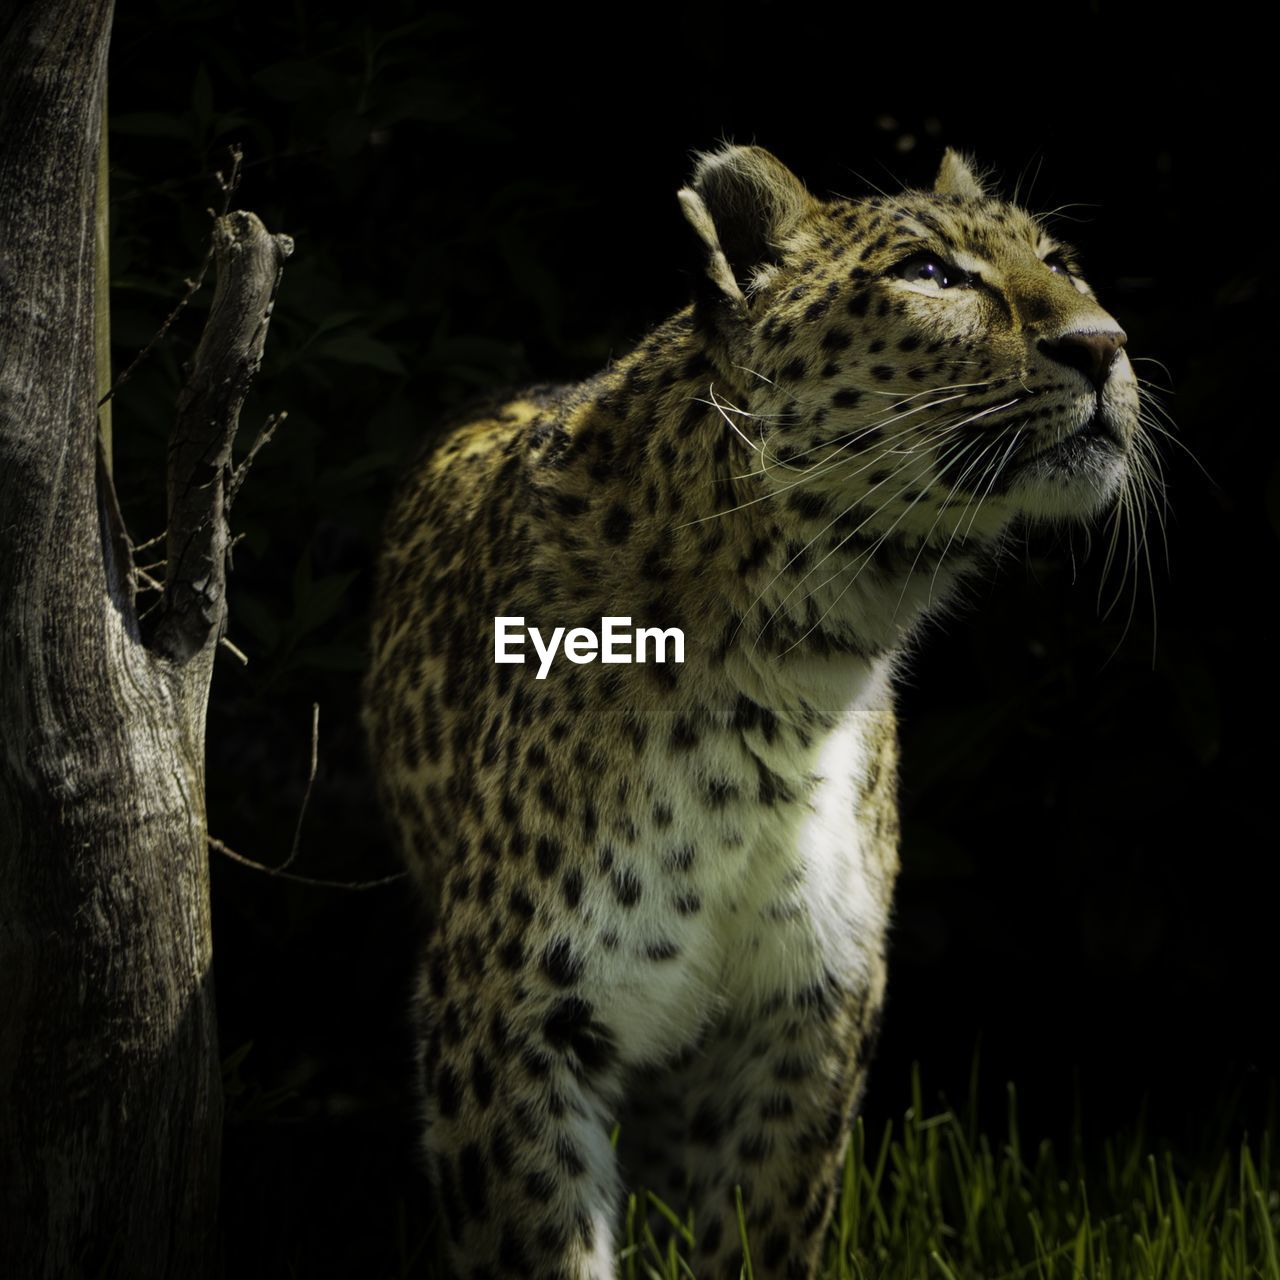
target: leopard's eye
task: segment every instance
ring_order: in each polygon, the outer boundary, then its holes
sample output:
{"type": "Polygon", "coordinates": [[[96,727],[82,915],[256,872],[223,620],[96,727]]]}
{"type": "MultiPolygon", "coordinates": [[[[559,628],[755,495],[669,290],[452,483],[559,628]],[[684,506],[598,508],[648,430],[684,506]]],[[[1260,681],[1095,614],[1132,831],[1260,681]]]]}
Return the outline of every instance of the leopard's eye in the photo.
{"type": "Polygon", "coordinates": [[[1070,265],[1062,253],[1055,251],[1046,256],[1043,260],[1050,270],[1071,280],[1074,275],[1070,265]]]}
{"type": "Polygon", "coordinates": [[[913,255],[891,269],[890,275],[918,285],[932,286],[939,291],[967,283],[968,274],[946,263],[930,252],[921,252],[913,255]]]}

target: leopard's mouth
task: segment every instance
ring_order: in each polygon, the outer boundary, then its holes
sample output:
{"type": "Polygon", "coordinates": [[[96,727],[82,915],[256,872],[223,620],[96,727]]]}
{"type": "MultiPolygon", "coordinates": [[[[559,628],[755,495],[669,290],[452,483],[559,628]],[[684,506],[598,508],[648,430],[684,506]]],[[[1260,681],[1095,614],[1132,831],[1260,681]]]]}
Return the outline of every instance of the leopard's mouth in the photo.
{"type": "Polygon", "coordinates": [[[1064,438],[1025,456],[1010,467],[1005,486],[1029,517],[1049,519],[1079,519],[1097,511],[1113,497],[1124,476],[1129,449],[1121,424],[1111,415],[1099,409],[1081,426],[1064,438]]]}
{"type": "Polygon", "coordinates": [[[1060,475],[1067,478],[1085,471],[1093,471],[1110,459],[1123,457],[1127,452],[1127,444],[1118,427],[1102,409],[1098,409],[1087,422],[1062,440],[1038,450],[1024,458],[1018,467],[1019,473],[1031,469],[1042,475],[1048,473],[1060,475]]]}

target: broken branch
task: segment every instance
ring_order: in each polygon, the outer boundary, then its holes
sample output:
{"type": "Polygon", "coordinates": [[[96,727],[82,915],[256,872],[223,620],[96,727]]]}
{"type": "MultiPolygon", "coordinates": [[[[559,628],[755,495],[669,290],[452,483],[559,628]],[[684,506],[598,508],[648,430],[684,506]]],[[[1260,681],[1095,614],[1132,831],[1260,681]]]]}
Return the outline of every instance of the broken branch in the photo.
{"type": "Polygon", "coordinates": [[[164,603],[151,640],[156,651],[180,664],[206,649],[220,637],[225,621],[225,578],[229,537],[226,519],[227,486],[231,475],[231,454],[243,401],[259,368],[275,295],[292,242],[287,236],[269,234],[255,214],[237,210],[218,219],[213,233],[217,279],[211,311],[193,360],[190,377],[179,395],[177,420],[169,449],[168,486],[169,508],[164,603]]]}

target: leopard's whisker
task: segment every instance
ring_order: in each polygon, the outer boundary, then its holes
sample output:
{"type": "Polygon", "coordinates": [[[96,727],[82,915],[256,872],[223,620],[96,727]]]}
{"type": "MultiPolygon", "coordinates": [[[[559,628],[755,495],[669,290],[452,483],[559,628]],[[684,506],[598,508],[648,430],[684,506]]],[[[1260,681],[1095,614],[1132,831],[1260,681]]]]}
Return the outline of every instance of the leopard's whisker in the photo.
{"type": "MultiPolygon", "coordinates": [[[[961,540],[962,544],[967,542],[983,505],[993,489],[1016,445],[1018,439],[1026,427],[1024,423],[1018,425],[1013,432],[1008,446],[998,462],[989,468],[990,480],[977,502],[961,540]]],[[[972,494],[970,500],[962,511],[952,535],[941,555],[930,582],[928,599],[931,601],[938,574],[954,541],[955,534],[959,532],[965,515],[973,501],[972,494]]]]}
{"type": "MultiPolygon", "coordinates": [[[[841,567],[809,594],[811,598],[855,564],[859,565],[853,577],[814,625],[819,626],[844,595],[854,584],[864,568],[870,563],[876,552],[896,528],[925,496],[928,491],[927,487],[921,491],[891,525],[881,535],[874,544],[860,555],[857,560],[841,567]]],[[[939,517],[935,517],[934,524],[922,542],[911,568],[906,577],[892,616],[896,617],[897,609],[900,605],[916,563],[927,544],[928,538],[939,517]]],[[[961,441],[953,452],[953,458],[960,456],[969,448],[981,441],[980,437],[972,441],[961,441]]],[[[947,450],[943,450],[935,464],[935,469],[947,450]]],[[[883,511],[885,503],[878,509],[883,511]]],[[[799,644],[805,637],[801,637],[799,644]]]]}
{"type": "MultiPolygon", "coordinates": [[[[924,396],[949,391],[954,391],[984,389],[991,385],[990,380],[984,380],[979,382],[946,384],[936,387],[929,387],[916,392],[905,395],[898,394],[898,401],[904,404],[924,396]]],[[[877,394],[892,395],[896,393],[894,393],[876,391],[877,394]]]]}
{"type": "Polygon", "coordinates": [[[1176,435],[1156,420],[1140,414],[1140,421],[1143,426],[1160,435],[1185,453],[1203,475],[1215,488],[1219,488],[1218,482],[1204,466],[1192,450],[1176,435]]]}
{"type": "MultiPolygon", "coordinates": [[[[776,615],[791,597],[817,569],[846,545],[848,541],[884,510],[887,503],[882,503],[875,510],[825,554],[815,565],[811,566],[775,608],[759,632],[762,636],[776,615]]],[[[815,535],[800,552],[783,566],[749,608],[747,613],[751,612],[786,569],[812,546],[813,542],[845,516],[867,496],[897,477],[909,463],[902,463],[888,476],[859,497],[815,535]]],[[[945,428],[948,433],[954,433],[996,409],[990,408],[945,428]]],[[[882,453],[872,460],[878,462],[882,457],[882,453]]],[[[887,501],[892,501],[892,494],[887,501]]]]}
{"type": "MultiPolygon", "coordinates": [[[[899,464],[892,472],[861,495],[835,516],[809,539],[779,570],[752,603],[745,612],[744,617],[755,609],[764,597],[785,571],[803,557],[822,536],[848,514],[863,498],[888,484],[904,471],[911,464],[909,460],[899,464]]],[[[881,455],[877,455],[855,471],[846,474],[846,478],[850,475],[856,475],[881,461],[881,455]]],[[[806,573],[806,577],[824,562],[832,554],[839,549],[838,545],[821,561],[806,573]]],[[[873,518],[883,509],[885,504],[881,504],[868,518],[873,518]]],[[[784,597],[783,605],[791,593],[784,597]]],[[[765,627],[761,629],[762,635],[767,626],[767,620],[765,627]]],[[[945,430],[954,430],[959,428],[945,428],[945,430]]],[[[923,452],[923,444],[918,452],[923,452]]]]}
{"type": "MultiPolygon", "coordinates": [[[[783,656],[800,644],[821,625],[856,582],[877,551],[902,521],[924,496],[923,490],[881,535],[872,546],[862,553],[855,561],[841,567],[808,595],[810,599],[853,566],[857,566],[853,576],[814,624],[779,657],[783,656]]],[[[882,504],[875,514],[884,510],[886,504],[882,504]]],[[[868,521],[857,527],[862,528],[868,521]]]]}
{"type": "MultiPolygon", "coordinates": [[[[760,452],[760,447],[750,440],[733,421],[715,396],[714,384],[710,384],[708,391],[710,398],[709,402],[717,411],[726,424],[754,451],[760,452]]],[[[706,401],[697,401],[703,403],[709,403],[706,401]]]]}
{"type": "MultiPolygon", "coordinates": [[[[821,467],[844,448],[871,433],[920,411],[935,408],[942,404],[964,399],[963,395],[956,395],[941,398],[923,405],[917,406],[903,413],[898,414],[871,426],[857,429],[852,438],[825,458],[814,464],[815,468],[821,467]]],[[[991,412],[998,412],[1016,404],[1021,397],[1016,397],[1012,400],[995,406],[982,406],[975,416],[965,421],[975,421],[991,412]]],[[[825,447],[843,437],[835,437],[833,441],[829,441],[818,447],[825,447]]],[[[893,439],[903,439],[902,433],[898,433],[893,439]]],[[[816,471],[811,474],[823,474],[823,471],[816,471]]],[[[804,456],[802,453],[793,456],[804,456]]]]}
{"type": "Polygon", "coordinates": [[[1126,573],[1126,581],[1131,580],[1129,607],[1117,650],[1121,648],[1131,629],[1136,612],[1140,586],[1139,581],[1141,562],[1141,523],[1136,488],[1131,486],[1128,492],[1128,515],[1129,521],[1132,574],[1126,573]]]}
{"type": "Polygon", "coordinates": [[[990,479],[975,508],[963,536],[963,541],[967,542],[972,534],[973,528],[984,504],[991,494],[1017,444],[1020,437],[1027,428],[1027,423],[1021,423],[1012,431],[1008,447],[997,462],[989,468],[990,479]]]}
{"type": "MultiPolygon", "coordinates": [[[[1100,612],[1102,608],[1102,599],[1107,580],[1112,570],[1119,542],[1122,519],[1122,506],[1125,493],[1130,483],[1127,473],[1122,479],[1120,491],[1108,522],[1111,532],[1101,571],[1096,607],[1100,612]]],[[[1105,612],[1100,615],[1106,617],[1105,612]]]]}
{"type": "MultiPolygon", "coordinates": [[[[922,491],[873,544],[854,561],[858,566],[853,576],[837,594],[835,598],[808,630],[776,657],[774,661],[780,661],[785,655],[804,642],[813,631],[818,629],[856,582],[877,551],[902,521],[924,496],[922,491]]],[[[849,569],[851,565],[844,565],[809,594],[810,599],[849,569]]]]}
{"type": "MultiPolygon", "coordinates": [[[[907,461],[900,464],[886,477],[857,498],[809,539],[804,545],[774,576],[743,614],[743,621],[761,602],[785,571],[808,551],[820,537],[852,511],[864,498],[898,477],[911,464],[907,461]]],[[[869,522],[878,516],[892,499],[892,494],[887,501],[883,502],[859,524],[838,542],[814,565],[807,570],[780,601],[766,619],[756,636],[756,646],[773,620],[790,599],[803,585],[810,575],[835,554],[869,522]]]]}
{"type": "Polygon", "coordinates": [[[1166,570],[1170,571],[1167,519],[1168,507],[1168,488],[1159,454],[1149,437],[1140,432],[1134,439],[1134,460],[1139,473],[1138,478],[1146,497],[1146,506],[1155,516],[1163,544],[1166,570]]]}
{"type": "MultiPolygon", "coordinates": [[[[944,495],[934,519],[923,538],[906,576],[891,616],[895,619],[913,575],[925,550],[931,546],[933,535],[945,512],[949,495],[944,495]]],[[[945,451],[940,452],[934,470],[941,470],[944,462],[949,467],[969,450],[975,448],[983,442],[984,437],[978,436],[969,441],[963,442],[957,451],[953,451],[950,457],[945,456],[945,451]]]]}
{"type": "Polygon", "coordinates": [[[764,374],[745,365],[736,364],[731,366],[749,374],[757,378],[771,386],[776,386],[775,382],[764,374]]]}
{"type": "MultiPolygon", "coordinates": [[[[899,401],[906,399],[901,392],[884,390],[867,386],[859,386],[855,388],[863,395],[872,395],[899,401]]],[[[952,387],[965,388],[976,388],[987,389],[993,385],[993,380],[989,379],[969,384],[952,384],[952,387]]],[[[953,364],[964,364],[977,365],[978,360],[954,360],[953,364]]],[[[932,391],[949,389],[944,388],[930,388],[915,394],[917,396],[932,391]]]]}
{"type": "MultiPolygon", "coordinates": [[[[938,575],[954,542],[963,524],[964,518],[976,496],[977,489],[968,490],[969,495],[964,507],[961,511],[943,548],[931,577],[928,598],[931,603],[938,575]]],[[[990,441],[987,445],[970,463],[963,474],[952,484],[951,491],[942,502],[944,508],[950,504],[952,497],[960,491],[960,486],[966,482],[968,476],[981,465],[986,455],[999,445],[999,436],[990,441]]]]}
{"type": "Polygon", "coordinates": [[[1037,158],[1035,171],[1032,176],[1025,198],[1020,195],[1021,182],[1025,174],[1025,168],[1021,174],[1015,187],[1013,201],[1016,205],[1021,202],[1030,203],[1036,183],[1040,175],[1044,159],[1044,154],[1042,150],[1037,158]]]}
{"type": "Polygon", "coordinates": [[[1136,357],[1130,356],[1130,364],[1136,364],[1141,363],[1154,365],[1164,373],[1170,384],[1173,380],[1172,374],[1167,365],[1159,359],[1153,357],[1139,356],[1136,357]]]}
{"type": "Polygon", "coordinates": [[[1010,434],[1008,446],[998,460],[992,460],[979,483],[980,487],[987,481],[963,535],[963,540],[967,541],[971,535],[974,525],[983,505],[993,492],[996,483],[1002,474],[1020,438],[1030,425],[1024,421],[1015,426],[1010,434]]]}
{"type": "MultiPolygon", "coordinates": [[[[1128,534],[1128,505],[1129,481],[1127,476],[1118,496],[1114,514],[1115,521],[1112,546],[1104,563],[1104,572],[1108,577],[1118,562],[1116,555],[1120,537],[1128,534]]],[[[1099,592],[1100,617],[1104,620],[1108,618],[1118,602],[1123,588],[1128,561],[1128,547],[1126,542],[1125,557],[1121,571],[1120,583],[1115,586],[1108,602],[1105,606],[1101,606],[1101,598],[1107,582],[1105,575],[1100,585],[1099,592]]]]}
{"type": "Polygon", "coordinates": [[[1140,508],[1143,555],[1147,571],[1148,591],[1152,608],[1152,661],[1154,667],[1158,634],[1158,605],[1155,590],[1155,578],[1151,556],[1149,527],[1153,514],[1159,531],[1166,574],[1171,572],[1170,552],[1165,514],[1166,489],[1158,456],[1149,442],[1144,439],[1143,446],[1135,454],[1137,478],[1144,499],[1140,508]]]}
{"type": "MultiPolygon", "coordinates": [[[[812,473],[846,448],[873,433],[913,415],[964,398],[961,394],[941,397],[924,405],[913,406],[910,410],[854,428],[849,432],[831,438],[800,452],[790,455],[788,461],[803,457],[822,449],[832,449],[828,455],[817,462],[808,470],[812,473]]],[[[894,438],[902,438],[901,432],[894,438]]]]}
{"type": "MultiPolygon", "coordinates": [[[[1109,616],[1121,599],[1129,582],[1131,571],[1136,576],[1138,562],[1137,555],[1137,519],[1135,507],[1136,497],[1132,470],[1127,470],[1124,477],[1118,503],[1117,509],[1126,537],[1126,553],[1122,561],[1121,576],[1110,601],[1102,615],[1104,619],[1109,616]]],[[[1133,601],[1121,636],[1112,654],[1118,653],[1128,633],[1132,621],[1133,601]]]]}
{"type": "MultiPolygon", "coordinates": [[[[937,578],[948,555],[958,536],[961,545],[967,542],[986,495],[980,496],[984,482],[990,473],[992,486],[999,473],[999,467],[991,467],[988,455],[994,456],[994,452],[1002,441],[997,435],[973,460],[963,476],[957,482],[956,488],[966,481],[968,475],[984,467],[990,466],[990,470],[982,470],[980,477],[969,491],[969,495],[955,523],[931,577],[928,598],[931,602],[937,578]],[[972,507],[973,513],[966,529],[964,520],[972,507]]],[[[1005,458],[1012,449],[1012,441],[1006,453],[1005,458]]]]}
{"type": "Polygon", "coordinates": [[[1046,224],[1052,220],[1084,223],[1087,219],[1073,217],[1064,213],[1063,210],[1079,208],[1086,209],[1099,207],[1095,202],[1069,202],[1059,206],[1053,210],[1047,212],[1034,215],[1037,222],[1046,224]]]}
{"type": "Polygon", "coordinates": [[[797,421],[797,414],[765,414],[741,408],[722,399],[714,398],[714,383],[708,389],[712,394],[712,398],[705,398],[697,396],[689,397],[688,402],[701,404],[716,408],[723,413],[731,413],[738,417],[756,421],[797,421]]]}
{"type": "MultiPolygon", "coordinates": [[[[777,488],[729,508],[673,526],[676,530],[727,516],[777,496],[825,474],[848,461],[858,461],[857,456],[837,463],[824,459],[813,467],[804,470],[799,480],[777,488]]],[[[890,437],[890,441],[904,438],[917,428],[910,426],[890,437]]],[[[763,472],[753,471],[746,476],[740,477],[745,479],[759,477],[763,472]]],[[[881,455],[878,455],[859,470],[864,470],[875,463],[881,455]]]]}
{"type": "MultiPolygon", "coordinates": [[[[1150,539],[1148,529],[1152,503],[1148,501],[1143,503],[1139,510],[1141,525],[1141,543],[1143,559],[1146,570],[1148,593],[1152,610],[1152,641],[1151,658],[1153,671],[1156,664],[1158,641],[1158,605],[1155,587],[1155,576],[1151,558],[1150,539]]],[[[1138,585],[1137,580],[1138,574],[1135,569],[1135,598],[1137,594],[1138,585]]],[[[1166,566],[1168,562],[1167,540],[1165,544],[1166,566]]]]}

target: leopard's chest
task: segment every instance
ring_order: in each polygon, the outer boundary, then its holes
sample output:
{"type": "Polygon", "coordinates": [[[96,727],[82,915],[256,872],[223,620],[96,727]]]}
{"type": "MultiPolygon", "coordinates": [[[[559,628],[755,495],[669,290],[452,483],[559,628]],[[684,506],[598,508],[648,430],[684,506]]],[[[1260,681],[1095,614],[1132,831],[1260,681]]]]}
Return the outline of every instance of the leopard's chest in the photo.
{"type": "Polygon", "coordinates": [[[642,817],[631,839],[606,846],[602,881],[588,906],[592,979],[626,1060],[646,1062],[690,1046],[708,1024],[728,1009],[747,1010],[832,977],[851,986],[864,983],[882,951],[887,912],[886,886],[876,882],[875,833],[863,810],[879,702],[888,689],[877,684],[830,728],[801,734],[725,725],[673,751],[670,734],[656,733],[631,768],[631,783],[642,817]]]}

